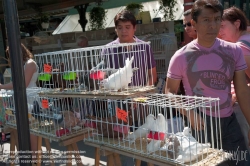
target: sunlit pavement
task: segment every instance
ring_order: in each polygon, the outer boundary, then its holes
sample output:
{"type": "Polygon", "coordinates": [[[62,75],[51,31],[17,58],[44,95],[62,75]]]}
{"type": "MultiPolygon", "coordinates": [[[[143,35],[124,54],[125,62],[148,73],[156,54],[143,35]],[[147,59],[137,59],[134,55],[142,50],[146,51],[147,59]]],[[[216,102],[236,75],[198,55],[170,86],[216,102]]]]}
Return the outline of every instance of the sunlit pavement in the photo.
{"type": "MultiPolygon", "coordinates": [[[[82,162],[84,166],[90,166],[94,165],[95,161],[94,159],[95,153],[94,155],[95,151],[94,147],[86,145],[85,145],[83,141],[81,141],[77,143],[79,151],[81,156],[82,162]]],[[[65,151],[66,153],[66,147],[60,146],[59,145],[57,142],[51,142],[51,146],[55,163],[55,166],[66,166],[66,156],[65,151]]],[[[10,145],[9,143],[5,143],[3,146],[3,156],[1,153],[0,158],[0,166],[2,166],[7,165],[5,166],[11,165],[7,162],[9,162],[9,157],[10,145]]],[[[48,163],[44,163],[47,162],[51,162],[47,159],[46,154],[46,149],[43,145],[42,150],[45,157],[41,160],[43,161],[42,165],[44,166],[51,165],[48,163]]],[[[100,165],[106,165],[106,157],[102,156],[101,157],[100,165]]],[[[76,165],[76,162],[73,158],[72,163],[72,165],[76,165]]],[[[18,165],[20,164],[15,164],[18,165]]]]}

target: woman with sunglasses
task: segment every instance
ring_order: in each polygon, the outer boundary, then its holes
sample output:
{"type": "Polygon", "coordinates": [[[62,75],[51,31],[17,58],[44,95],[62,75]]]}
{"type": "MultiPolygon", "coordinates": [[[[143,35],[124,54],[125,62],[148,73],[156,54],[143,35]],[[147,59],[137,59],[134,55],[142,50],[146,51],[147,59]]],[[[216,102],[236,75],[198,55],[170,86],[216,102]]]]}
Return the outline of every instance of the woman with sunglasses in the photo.
{"type": "Polygon", "coordinates": [[[195,29],[194,28],[191,24],[191,19],[192,21],[191,14],[191,9],[188,10],[184,12],[183,26],[185,30],[189,37],[193,38],[191,39],[195,39],[197,38],[197,34],[195,29]]]}
{"type": "MultiPolygon", "coordinates": [[[[245,60],[248,67],[245,71],[248,85],[249,85],[250,81],[250,33],[247,32],[247,29],[248,21],[245,15],[239,8],[236,7],[232,7],[225,10],[222,19],[222,21],[219,36],[223,39],[230,42],[237,43],[241,48],[242,49],[245,60]]],[[[233,108],[236,115],[236,117],[240,125],[247,146],[249,151],[250,151],[250,149],[248,145],[248,136],[249,126],[237,102],[236,93],[235,95],[234,89],[232,86],[232,91],[233,101],[234,107],[233,108]]]]}

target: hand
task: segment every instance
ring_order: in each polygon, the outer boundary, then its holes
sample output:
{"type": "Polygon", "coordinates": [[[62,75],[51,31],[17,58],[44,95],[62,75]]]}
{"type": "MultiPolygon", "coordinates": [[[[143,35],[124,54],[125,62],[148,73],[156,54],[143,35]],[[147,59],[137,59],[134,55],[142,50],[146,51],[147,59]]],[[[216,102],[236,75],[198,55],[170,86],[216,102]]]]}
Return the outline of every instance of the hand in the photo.
{"type": "Polygon", "coordinates": [[[191,127],[195,130],[204,130],[204,122],[202,117],[197,113],[193,111],[190,111],[190,114],[187,114],[187,116],[189,120],[190,124],[191,122],[191,127]]]}
{"type": "Polygon", "coordinates": [[[234,104],[237,100],[236,94],[233,94],[232,97],[232,104],[234,104]]]}

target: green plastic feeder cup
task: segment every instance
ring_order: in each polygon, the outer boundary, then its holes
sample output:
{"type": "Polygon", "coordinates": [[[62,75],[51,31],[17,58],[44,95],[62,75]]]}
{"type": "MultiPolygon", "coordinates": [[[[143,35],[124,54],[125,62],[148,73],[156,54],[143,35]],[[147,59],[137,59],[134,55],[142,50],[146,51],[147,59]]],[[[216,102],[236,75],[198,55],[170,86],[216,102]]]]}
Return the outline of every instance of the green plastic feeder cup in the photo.
{"type": "Polygon", "coordinates": [[[70,72],[68,73],[64,73],[63,78],[65,80],[75,80],[76,78],[76,73],[74,72],[70,72]]]}
{"type": "Polygon", "coordinates": [[[38,80],[43,81],[50,81],[51,77],[51,74],[41,74],[40,76],[39,74],[38,80]]]}

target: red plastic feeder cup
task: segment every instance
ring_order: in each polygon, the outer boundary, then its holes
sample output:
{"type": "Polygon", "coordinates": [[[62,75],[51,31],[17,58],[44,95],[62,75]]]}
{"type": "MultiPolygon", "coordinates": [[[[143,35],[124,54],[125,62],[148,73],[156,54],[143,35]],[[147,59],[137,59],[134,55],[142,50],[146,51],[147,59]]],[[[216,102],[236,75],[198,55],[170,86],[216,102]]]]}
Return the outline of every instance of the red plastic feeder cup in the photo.
{"type": "Polygon", "coordinates": [[[57,130],[56,133],[57,137],[60,137],[69,133],[70,131],[67,129],[59,129],[61,130],[57,130]]]}
{"type": "Polygon", "coordinates": [[[163,132],[158,132],[150,131],[149,135],[148,133],[148,138],[156,140],[164,140],[165,136],[165,133],[163,132]]]}
{"type": "Polygon", "coordinates": [[[99,71],[95,71],[97,72],[94,72],[90,74],[90,78],[96,80],[103,80],[105,75],[105,72],[99,71]]]}

